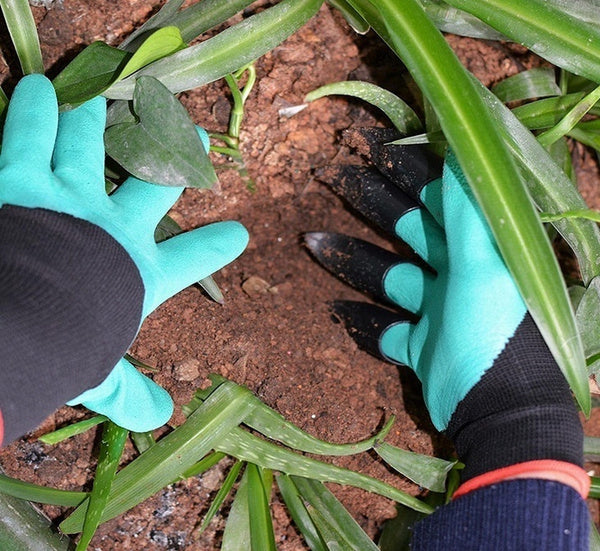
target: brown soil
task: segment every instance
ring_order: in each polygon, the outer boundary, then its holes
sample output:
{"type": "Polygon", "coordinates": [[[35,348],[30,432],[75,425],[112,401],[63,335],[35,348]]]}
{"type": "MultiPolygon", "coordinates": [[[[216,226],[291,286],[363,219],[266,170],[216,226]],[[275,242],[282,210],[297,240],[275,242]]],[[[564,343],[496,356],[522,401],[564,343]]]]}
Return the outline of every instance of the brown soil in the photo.
{"type": "MultiPolygon", "coordinates": [[[[411,100],[401,66],[372,36],[359,37],[348,30],[343,20],[327,6],[299,33],[257,62],[258,82],[248,101],[241,139],[244,158],[256,191],[251,191],[235,169],[220,171],[220,193],[188,190],[171,215],[186,229],[218,220],[237,219],[245,224],[252,238],[243,257],[214,276],[226,298],[225,306],[210,301],[198,287],[184,290],[148,318],[131,353],[159,370],[153,377],[172,393],[178,406],[188,401],[196,387],[206,385],[208,373],[216,372],[247,386],[265,402],[311,434],[339,443],[370,437],[392,413],[398,417],[388,441],[411,451],[450,457],[451,446],[433,430],[420,396],[419,382],[408,372],[374,359],[358,349],[340,324],[334,323],[327,304],[332,298],[361,298],[314,264],[300,243],[303,231],[330,230],[348,233],[393,248],[393,244],[350,213],[328,189],[314,178],[314,170],[330,163],[350,162],[352,152],[340,144],[340,133],[349,128],[386,124],[384,119],[361,103],[339,99],[321,99],[290,119],[279,115],[279,109],[301,103],[306,93],[323,84],[348,78],[374,81],[411,100]]],[[[102,526],[91,548],[98,550],[217,550],[225,520],[221,515],[201,537],[196,529],[227,469],[222,464],[204,476],[173,485],[130,512],[102,526]]],[[[52,75],[86,45],[99,38],[115,45],[159,7],[160,1],[57,0],[35,8],[47,67],[52,75]]],[[[44,446],[32,436],[7,447],[0,456],[3,468],[11,475],[40,484],[72,489],[88,488],[94,471],[97,435],[92,432],[55,447],[44,446]]],[[[448,40],[471,70],[487,85],[538,63],[539,59],[518,47],[451,36],[448,40]]],[[[196,123],[212,131],[225,131],[230,109],[229,96],[220,82],[181,96],[196,123]]],[[[371,536],[376,536],[383,522],[395,514],[391,501],[349,488],[331,487],[371,536]]],[[[333,461],[383,479],[416,496],[420,488],[393,474],[369,454],[333,461]]],[[[275,494],[273,510],[279,549],[292,551],[306,549],[275,494]]],[[[63,408],[46,421],[36,435],[87,415],[84,410],[63,408]]],[[[597,173],[589,155],[577,149],[579,162],[585,161],[590,203],[597,201],[597,173]]],[[[3,69],[5,81],[18,79],[13,59],[6,59],[13,72],[3,69]]],[[[66,511],[47,506],[47,515],[60,519],[66,511]]],[[[174,414],[173,425],[182,422],[181,412],[174,414]]],[[[127,459],[136,453],[129,448],[127,459]]]]}

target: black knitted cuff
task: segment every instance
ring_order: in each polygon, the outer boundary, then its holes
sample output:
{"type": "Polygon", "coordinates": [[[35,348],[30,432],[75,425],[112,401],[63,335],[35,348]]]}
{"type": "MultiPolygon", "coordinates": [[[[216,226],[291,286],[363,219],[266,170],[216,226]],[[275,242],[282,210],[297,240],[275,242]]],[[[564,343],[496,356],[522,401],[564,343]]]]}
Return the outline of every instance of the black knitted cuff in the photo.
{"type": "Polygon", "coordinates": [[[139,327],[144,296],[143,282],[135,264],[123,247],[103,229],[80,219],[51,211],[4,205],[0,210],[0,406],[4,420],[6,443],[32,429],[54,410],[88,389],[98,385],[116,364],[133,340],[139,327]]]}
{"type": "Polygon", "coordinates": [[[453,440],[459,457],[466,465],[463,475],[463,481],[487,472],[518,463],[540,459],[553,459],[583,465],[583,430],[567,382],[542,338],[531,316],[527,314],[514,335],[493,365],[460,403],[452,417],[446,433],[453,440]]]}

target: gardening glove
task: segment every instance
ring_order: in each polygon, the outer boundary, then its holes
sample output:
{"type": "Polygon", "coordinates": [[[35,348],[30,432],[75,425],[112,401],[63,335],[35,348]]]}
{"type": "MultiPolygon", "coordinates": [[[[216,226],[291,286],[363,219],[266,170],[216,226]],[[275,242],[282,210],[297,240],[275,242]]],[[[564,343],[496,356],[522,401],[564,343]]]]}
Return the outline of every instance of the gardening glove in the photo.
{"type": "Polygon", "coordinates": [[[327,169],[321,176],[358,211],[381,228],[410,246],[416,254],[400,256],[361,240],[334,233],[307,233],[305,242],[318,261],[348,283],[386,304],[388,308],[360,302],[337,302],[333,306],[359,344],[388,361],[411,367],[422,383],[424,399],[435,427],[452,438],[460,458],[466,463],[465,480],[509,465],[547,458],[582,466],[582,430],[568,387],[529,313],[499,252],[494,239],[453,154],[448,152],[445,163],[421,147],[384,145],[395,137],[382,130],[363,130],[361,135],[374,166],[350,166],[327,169]]]}
{"type": "Polygon", "coordinates": [[[4,392],[0,392],[0,408],[13,438],[17,429],[27,430],[62,403],[82,404],[132,431],[146,431],[164,424],[172,414],[173,404],[168,393],[121,358],[133,340],[144,318],[171,296],[234,260],[244,249],[249,238],[244,227],[235,221],[217,223],[179,235],[157,245],[153,235],[158,223],[182,193],[183,188],[165,187],[130,178],[110,196],[105,193],[103,135],[106,116],[106,101],[99,96],[74,110],[59,114],[55,92],[49,80],[39,74],[24,77],[15,90],[8,108],[0,157],[0,226],[7,228],[0,240],[0,254],[8,268],[0,264],[6,291],[0,298],[0,305],[14,301],[19,305],[8,309],[17,315],[0,317],[0,344],[6,352],[5,362],[19,367],[4,377],[4,392]],[[24,421],[18,405],[12,405],[9,393],[29,392],[54,402],[24,421]],[[36,275],[32,286],[21,285],[23,273],[36,275]],[[12,321],[3,326],[2,318],[12,321]]]}

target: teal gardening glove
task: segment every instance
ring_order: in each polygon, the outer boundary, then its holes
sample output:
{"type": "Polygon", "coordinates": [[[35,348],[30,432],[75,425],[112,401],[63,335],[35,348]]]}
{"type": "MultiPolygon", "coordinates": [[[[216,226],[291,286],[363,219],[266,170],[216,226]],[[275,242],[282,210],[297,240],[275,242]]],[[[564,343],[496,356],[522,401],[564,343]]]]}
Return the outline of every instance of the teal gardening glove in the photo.
{"type": "MultiPolygon", "coordinates": [[[[158,223],[182,193],[183,189],[149,184],[131,177],[109,196],[105,192],[103,135],[106,119],[106,101],[98,97],[71,111],[59,115],[55,92],[49,80],[39,74],[24,77],[15,90],[7,113],[0,162],[0,204],[63,213],[97,226],[114,238],[132,260],[143,283],[143,305],[139,306],[139,323],[163,302],[189,285],[208,276],[235,259],[245,248],[248,238],[245,228],[237,222],[221,222],[197,229],[157,244],[154,239],[154,231],[158,223]]],[[[92,410],[105,415],[119,425],[134,431],[146,431],[164,424],[172,414],[173,404],[167,392],[139,372],[126,360],[121,359],[103,382],[69,401],[69,405],[82,404],[92,410]]]]}
{"type": "MultiPolygon", "coordinates": [[[[449,152],[441,178],[438,160],[429,155],[411,164],[400,159],[394,165],[396,173],[392,170],[393,183],[375,169],[362,167],[343,167],[334,177],[333,186],[357,209],[412,248],[423,262],[411,262],[359,240],[328,233],[309,233],[306,239],[309,248],[321,263],[359,289],[368,291],[377,298],[404,311],[405,315],[392,315],[381,325],[379,316],[375,314],[380,331],[373,328],[365,329],[373,351],[391,361],[411,367],[423,384],[423,393],[432,421],[438,430],[445,430],[458,404],[491,366],[523,320],[527,310],[497,248],[496,244],[453,155],[449,152]],[[405,186],[403,192],[396,184],[405,186]]],[[[351,309],[371,307],[361,304],[337,303],[342,317],[351,309]]],[[[356,315],[349,321],[356,325],[356,315]]]]}

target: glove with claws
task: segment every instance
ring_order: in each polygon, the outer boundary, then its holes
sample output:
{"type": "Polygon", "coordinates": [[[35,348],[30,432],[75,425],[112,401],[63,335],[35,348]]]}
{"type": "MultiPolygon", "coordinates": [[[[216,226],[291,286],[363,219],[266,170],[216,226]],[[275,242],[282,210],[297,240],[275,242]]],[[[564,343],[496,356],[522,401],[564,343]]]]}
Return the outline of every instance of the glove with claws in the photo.
{"type": "Polygon", "coordinates": [[[389,235],[408,244],[421,259],[413,261],[361,240],[336,233],[313,232],[305,235],[305,242],[315,258],[331,272],[387,307],[362,302],[336,301],[332,307],[360,346],[384,359],[412,368],[422,383],[425,401],[434,425],[453,439],[460,458],[467,465],[462,477],[465,481],[505,467],[540,460],[567,463],[579,477],[582,463],[582,430],[567,384],[532,319],[501,256],[489,228],[451,151],[444,162],[421,146],[384,145],[394,138],[389,132],[379,129],[361,130],[371,164],[364,166],[345,166],[326,169],[322,178],[356,210],[389,235]]]}

